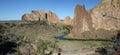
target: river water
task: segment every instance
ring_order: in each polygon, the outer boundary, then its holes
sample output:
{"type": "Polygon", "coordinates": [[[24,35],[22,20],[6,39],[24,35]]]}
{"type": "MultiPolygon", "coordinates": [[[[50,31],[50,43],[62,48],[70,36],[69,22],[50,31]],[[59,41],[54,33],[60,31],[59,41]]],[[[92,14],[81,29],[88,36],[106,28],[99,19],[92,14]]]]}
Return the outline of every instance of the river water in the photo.
{"type": "Polygon", "coordinates": [[[55,38],[61,40],[66,40],[66,38],[63,38],[68,34],[66,33],[62,34],[64,35],[58,36],[55,38]]]}

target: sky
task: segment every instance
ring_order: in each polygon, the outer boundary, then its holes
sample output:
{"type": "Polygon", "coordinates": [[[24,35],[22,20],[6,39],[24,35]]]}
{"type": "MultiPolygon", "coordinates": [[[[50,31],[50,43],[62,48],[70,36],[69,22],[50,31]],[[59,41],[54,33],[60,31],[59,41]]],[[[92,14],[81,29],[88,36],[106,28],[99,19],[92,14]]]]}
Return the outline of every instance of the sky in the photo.
{"type": "Polygon", "coordinates": [[[46,12],[50,10],[57,15],[58,15],[59,19],[63,19],[67,16],[70,16],[72,19],[74,16],[74,11],[75,7],[77,4],[84,5],[85,5],[87,11],[88,10],[89,10],[98,5],[101,1],[102,0],[0,0],[0,20],[21,20],[22,15],[26,13],[29,13],[33,10],[45,10],[46,12]]]}

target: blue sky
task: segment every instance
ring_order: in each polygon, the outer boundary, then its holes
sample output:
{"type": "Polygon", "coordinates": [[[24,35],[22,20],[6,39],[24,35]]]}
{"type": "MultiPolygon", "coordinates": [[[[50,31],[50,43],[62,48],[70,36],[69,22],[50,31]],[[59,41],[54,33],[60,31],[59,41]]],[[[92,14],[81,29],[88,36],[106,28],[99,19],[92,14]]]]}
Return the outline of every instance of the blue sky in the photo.
{"type": "Polygon", "coordinates": [[[87,10],[89,10],[96,6],[97,4],[101,2],[101,0],[0,0],[0,20],[21,20],[21,16],[26,13],[30,13],[32,9],[33,10],[43,10],[47,11],[50,10],[58,15],[60,19],[64,19],[66,16],[70,16],[72,19],[74,15],[74,10],[76,5],[78,4],[83,5],[83,4],[85,5],[87,10]]]}

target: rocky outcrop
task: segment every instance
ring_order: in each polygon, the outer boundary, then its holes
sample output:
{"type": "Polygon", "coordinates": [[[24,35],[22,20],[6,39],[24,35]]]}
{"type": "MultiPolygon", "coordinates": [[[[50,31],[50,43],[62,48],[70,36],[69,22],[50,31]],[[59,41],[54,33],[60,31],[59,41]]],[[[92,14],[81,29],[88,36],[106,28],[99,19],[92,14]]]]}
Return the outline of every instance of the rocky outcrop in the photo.
{"type": "Polygon", "coordinates": [[[66,17],[65,18],[63,21],[64,24],[71,25],[73,24],[73,20],[68,16],[66,17]]]}
{"type": "Polygon", "coordinates": [[[113,31],[120,30],[120,0],[102,0],[102,2],[88,12],[86,11],[84,6],[77,5],[74,12],[73,28],[70,34],[70,35],[74,37],[78,37],[83,38],[81,37],[85,38],[89,38],[88,37],[93,39],[94,38],[102,38],[106,39],[111,38],[116,35],[116,32],[113,31]]]}
{"type": "Polygon", "coordinates": [[[45,11],[44,10],[36,11],[35,10],[30,13],[32,14],[25,14],[22,16],[22,20],[25,21],[38,21],[40,18],[40,20],[44,20],[45,21],[47,17],[46,18],[47,15],[45,11]]]}
{"type": "Polygon", "coordinates": [[[93,27],[96,29],[100,29],[101,27],[101,29],[110,30],[120,30],[120,0],[101,0],[103,1],[99,4],[97,5],[99,6],[97,6],[91,10],[91,13],[90,11],[93,23],[93,27]]]}
{"type": "Polygon", "coordinates": [[[49,10],[47,14],[44,10],[39,10],[41,11],[32,11],[31,14],[25,14],[22,16],[22,20],[25,21],[48,21],[50,23],[55,23],[59,22],[58,16],[54,13],[50,11],[49,10]]]}
{"type": "Polygon", "coordinates": [[[77,36],[78,37],[82,35],[79,35],[86,31],[90,31],[93,30],[92,23],[92,19],[89,13],[86,11],[84,6],[77,5],[74,12],[74,17],[73,24],[73,28],[70,35],[76,37],[77,36]]]}
{"type": "Polygon", "coordinates": [[[47,16],[47,20],[51,23],[58,23],[59,21],[58,16],[50,11],[48,11],[47,16]]]}

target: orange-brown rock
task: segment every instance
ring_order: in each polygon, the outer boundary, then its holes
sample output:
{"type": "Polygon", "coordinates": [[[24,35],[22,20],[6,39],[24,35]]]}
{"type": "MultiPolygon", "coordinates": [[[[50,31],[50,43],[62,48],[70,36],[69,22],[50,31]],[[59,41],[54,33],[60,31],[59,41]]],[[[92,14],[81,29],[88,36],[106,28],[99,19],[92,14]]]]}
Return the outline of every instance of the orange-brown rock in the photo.
{"type": "Polygon", "coordinates": [[[96,6],[96,7],[92,9],[90,13],[91,13],[92,20],[93,22],[93,26],[96,30],[102,28],[100,29],[111,30],[120,30],[120,0],[102,0],[102,2],[96,6]]]}
{"type": "Polygon", "coordinates": [[[74,12],[74,17],[73,24],[73,28],[70,34],[72,36],[76,37],[80,37],[82,33],[86,31],[90,31],[93,30],[92,23],[92,19],[89,13],[86,11],[84,6],[77,5],[74,12]]]}
{"type": "Polygon", "coordinates": [[[40,21],[38,20],[43,21],[48,21],[50,23],[55,23],[59,22],[58,16],[54,13],[50,11],[49,10],[47,14],[44,10],[39,10],[41,11],[33,11],[29,14],[25,14],[22,16],[22,20],[25,21],[40,21]]]}
{"type": "Polygon", "coordinates": [[[22,16],[22,20],[25,21],[38,21],[39,19],[42,20],[46,21],[47,16],[46,18],[46,12],[43,10],[39,10],[41,11],[32,11],[31,14],[25,14],[22,16]]]}
{"type": "Polygon", "coordinates": [[[47,19],[49,22],[50,23],[58,23],[59,21],[58,16],[54,13],[50,11],[48,11],[47,15],[47,19]]]}
{"type": "Polygon", "coordinates": [[[120,30],[120,0],[102,0],[102,2],[98,4],[98,5],[88,12],[85,10],[84,6],[77,5],[74,12],[73,28],[70,34],[71,36],[76,37],[80,37],[80,38],[84,37],[88,38],[89,37],[93,39],[94,38],[102,38],[107,39],[105,38],[110,38],[116,35],[116,32],[113,31],[120,30]]]}
{"type": "Polygon", "coordinates": [[[72,19],[68,16],[64,18],[66,19],[63,20],[63,23],[68,25],[72,25],[73,23],[72,19]]]}

